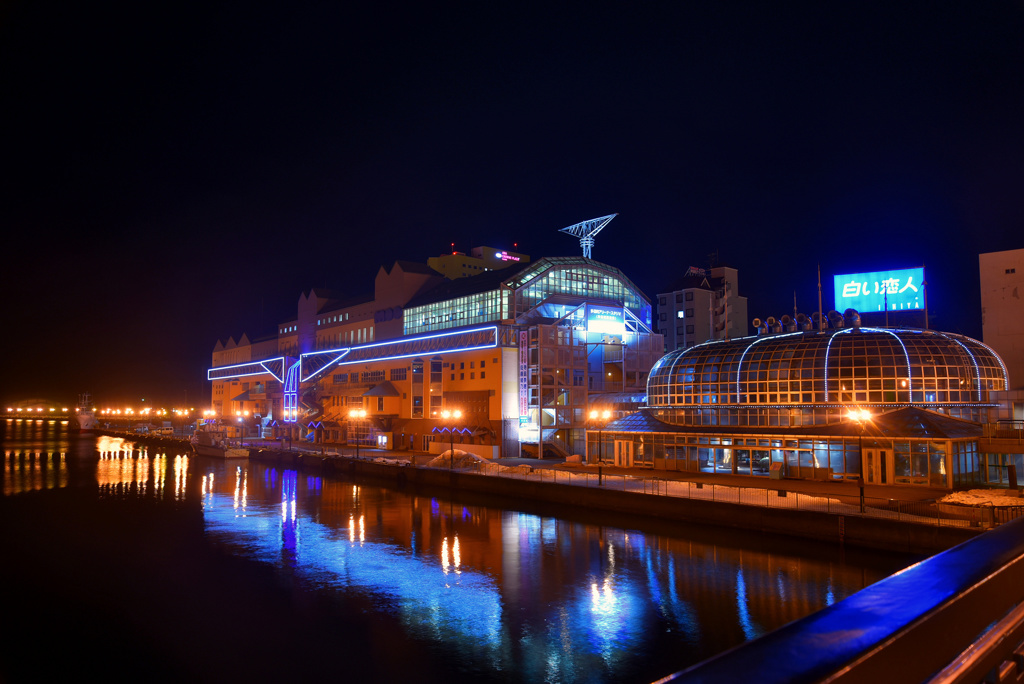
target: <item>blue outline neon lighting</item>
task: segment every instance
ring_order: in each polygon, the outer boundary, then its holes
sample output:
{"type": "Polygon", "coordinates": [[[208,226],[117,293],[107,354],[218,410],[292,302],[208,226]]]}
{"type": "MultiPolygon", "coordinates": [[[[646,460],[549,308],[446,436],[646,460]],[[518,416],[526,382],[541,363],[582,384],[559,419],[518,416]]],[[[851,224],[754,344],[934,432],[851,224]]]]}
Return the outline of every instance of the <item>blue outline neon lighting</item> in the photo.
{"type": "MultiPolygon", "coordinates": [[[[755,337],[753,341],[746,347],[738,362],[736,374],[736,402],[741,404],[740,393],[740,377],[742,370],[743,361],[749,349],[759,342],[771,339],[778,339],[791,336],[799,335],[803,335],[803,331],[794,332],[769,336],[763,336],[755,337]]],[[[827,387],[827,354],[826,356],[826,389],[827,387]]]]}
{"type": "Polygon", "coordinates": [[[956,339],[948,336],[943,333],[936,331],[937,334],[957,344],[965,350],[971,359],[975,369],[977,384],[977,392],[978,402],[982,401],[981,392],[981,376],[979,367],[975,355],[963,343],[956,339]]]}
{"type": "Polygon", "coordinates": [[[244,377],[268,373],[273,376],[276,380],[283,382],[284,378],[268,368],[266,364],[274,362],[280,362],[284,367],[285,361],[285,356],[272,358],[225,366],[219,366],[208,369],[207,374],[207,380],[221,380],[238,377],[244,377]],[[259,365],[264,370],[250,372],[224,375],[212,378],[211,374],[215,371],[229,370],[235,368],[251,367],[259,365]]]}
{"type": "MultiPolygon", "coordinates": [[[[354,348],[344,348],[338,356],[307,376],[301,377],[301,382],[306,382],[327,370],[331,367],[336,364],[354,348]]],[[[329,350],[331,351],[323,352],[307,353],[300,356],[300,365],[305,357],[323,354],[332,354],[337,350],[329,350]]]]}
{"type": "Polygon", "coordinates": [[[836,336],[843,333],[849,333],[853,331],[852,327],[847,329],[839,330],[834,332],[829,339],[826,349],[824,372],[825,401],[829,402],[829,361],[831,346],[836,336]]]}
{"type": "Polygon", "coordinates": [[[298,405],[298,396],[299,382],[298,377],[301,370],[301,361],[296,361],[288,370],[284,384],[283,400],[284,410],[283,422],[288,423],[293,423],[297,422],[298,405]]]}
{"type": "MultiPolygon", "coordinates": [[[[992,354],[994,358],[998,361],[1003,372],[1004,386],[1004,390],[1009,389],[1009,380],[1007,371],[1004,363],[1000,356],[990,347],[983,342],[972,338],[967,338],[980,345],[992,354]]],[[[979,373],[979,398],[980,396],[980,385],[981,379],[979,373]]]]}
{"type": "Polygon", "coordinates": [[[339,361],[323,367],[317,373],[323,372],[334,365],[344,365],[385,361],[403,358],[408,358],[436,353],[455,353],[497,347],[500,339],[497,325],[476,328],[455,330],[418,337],[402,338],[356,347],[344,348],[304,354],[300,356],[300,365],[303,357],[345,350],[344,356],[364,350],[386,346],[420,342],[432,339],[485,332],[490,331],[493,335],[493,342],[482,345],[441,350],[423,350],[406,354],[399,354],[368,359],[354,359],[350,361],[339,361]]]}
{"type": "Polygon", "coordinates": [[[883,328],[863,328],[863,330],[868,330],[874,332],[879,332],[886,333],[893,336],[900,344],[903,349],[907,366],[908,399],[908,403],[912,403],[912,366],[909,358],[909,354],[902,340],[894,331],[883,328]]]}
{"type": "MultiPolygon", "coordinates": [[[[885,333],[894,337],[899,343],[904,352],[907,368],[907,373],[906,377],[908,385],[907,389],[908,393],[908,399],[907,404],[913,404],[911,364],[908,352],[901,338],[892,330],[881,328],[875,328],[863,327],[859,329],[862,332],[870,332],[885,333]]],[[[832,342],[837,335],[844,333],[852,333],[857,328],[847,328],[833,332],[826,349],[825,364],[825,401],[829,402],[829,360],[832,342]]],[[[901,390],[897,389],[897,393],[901,390]]]]}

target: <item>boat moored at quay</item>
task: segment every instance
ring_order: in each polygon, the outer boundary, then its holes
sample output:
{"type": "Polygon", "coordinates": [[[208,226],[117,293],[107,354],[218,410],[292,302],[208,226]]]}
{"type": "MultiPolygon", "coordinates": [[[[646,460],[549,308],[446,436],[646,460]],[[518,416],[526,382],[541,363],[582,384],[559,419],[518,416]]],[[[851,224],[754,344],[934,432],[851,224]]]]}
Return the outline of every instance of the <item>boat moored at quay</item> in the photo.
{"type": "Polygon", "coordinates": [[[96,411],[89,393],[83,393],[79,395],[79,401],[76,410],[76,418],[81,432],[92,432],[95,428],[97,424],[96,411]]]}
{"type": "Polygon", "coordinates": [[[228,441],[226,431],[222,428],[210,425],[205,425],[198,428],[190,440],[190,446],[197,455],[229,459],[244,459],[249,457],[249,450],[231,446],[228,441]]]}

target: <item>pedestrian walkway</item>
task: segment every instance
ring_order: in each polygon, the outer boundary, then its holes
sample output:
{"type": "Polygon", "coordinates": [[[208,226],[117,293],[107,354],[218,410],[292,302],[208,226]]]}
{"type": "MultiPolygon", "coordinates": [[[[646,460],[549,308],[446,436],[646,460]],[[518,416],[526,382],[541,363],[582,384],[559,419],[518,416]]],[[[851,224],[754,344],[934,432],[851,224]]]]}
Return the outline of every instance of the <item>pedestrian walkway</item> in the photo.
{"type": "MultiPolygon", "coordinates": [[[[703,485],[720,485],[741,488],[763,489],[848,499],[860,497],[859,483],[852,480],[819,480],[789,479],[773,480],[766,476],[739,475],[698,472],[657,470],[637,467],[629,468],[615,466],[590,464],[568,464],[562,459],[544,459],[517,457],[507,457],[492,460],[496,465],[511,466],[527,465],[536,470],[547,469],[570,473],[610,476],[665,481],[687,482],[703,485]]],[[[912,502],[935,501],[950,492],[946,489],[917,486],[864,484],[864,496],[873,503],[893,501],[912,502]]],[[[355,446],[331,445],[314,445],[306,443],[288,443],[260,440],[246,440],[246,445],[255,448],[291,450],[321,455],[355,457],[355,446]]],[[[404,461],[417,466],[424,466],[435,458],[438,454],[416,451],[398,451],[359,447],[358,452],[361,458],[384,458],[397,461],[404,461]]]]}

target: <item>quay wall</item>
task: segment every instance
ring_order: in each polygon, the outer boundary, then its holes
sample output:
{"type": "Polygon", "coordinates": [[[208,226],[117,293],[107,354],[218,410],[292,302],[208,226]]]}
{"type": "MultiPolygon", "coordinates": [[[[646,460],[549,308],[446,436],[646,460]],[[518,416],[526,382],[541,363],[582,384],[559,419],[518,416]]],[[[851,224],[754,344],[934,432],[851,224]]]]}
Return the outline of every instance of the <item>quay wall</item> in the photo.
{"type": "MultiPolygon", "coordinates": [[[[486,496],[498,496],[513,500],[527,500],[591,510],[654,518],[662,521],[694,523],[786,535],[863,547],[919,554],[932,554],[952,547],[982,533],[978,528],[951,527],[813,511],[774,508],[638,493],[483,475],[442,469],[389,464],[343,457],[328,457],[302,452],[251,449],[251,460],[323,474],[336,474],[377,480],[383,483],[465,491],[486,496]]],[[[190,448],[186,439],[127,434],[134,441],[153,446],[167,445],[190,448]]]]}
{"type": "Polygon", "coordinates": [[[919,554],[931,554],[948,549],[981,533],[980,529],[932,525],[857,516],[845,516],[823,512],[763,507],[612,490],[484,475],[440,469],[387,464],[346,458],[326,458],[316,455],[258,451],[251,453],[250,458],[327,474],[334,473],[405,485],[471,491],[478,494],[536,501],[670,521],[696,523],[794,536],[863,547],[919,554]]]}

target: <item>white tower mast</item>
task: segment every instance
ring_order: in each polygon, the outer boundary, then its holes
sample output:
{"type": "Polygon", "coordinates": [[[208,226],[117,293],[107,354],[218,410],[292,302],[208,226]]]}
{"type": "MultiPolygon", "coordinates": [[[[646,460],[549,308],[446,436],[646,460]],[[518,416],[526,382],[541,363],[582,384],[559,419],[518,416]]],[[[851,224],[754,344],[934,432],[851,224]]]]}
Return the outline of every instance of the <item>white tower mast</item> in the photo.
{"type": "Polygon", "coordinates": [[[584,257],[591,258],[591,252],[594,242],[594,236],[599,232],[613,219],[617,216],[617,212],[613,214],[589,220],[564,228],[559,231],[579,237],[584,257]]]}

